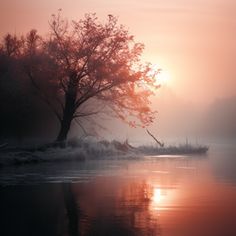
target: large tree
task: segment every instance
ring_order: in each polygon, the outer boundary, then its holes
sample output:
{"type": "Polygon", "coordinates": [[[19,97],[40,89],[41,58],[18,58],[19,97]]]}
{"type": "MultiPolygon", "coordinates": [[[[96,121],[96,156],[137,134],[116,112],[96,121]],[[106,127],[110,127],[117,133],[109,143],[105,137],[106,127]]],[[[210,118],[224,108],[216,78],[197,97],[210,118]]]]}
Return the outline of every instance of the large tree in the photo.
{"type": "Polygon", "coordinates": [[[150,63],[143,64],[140,59],[144,47],[143,44],[133,42],[134,38],[127,30],[124,26],[117,23],[117,18],[109,14],[108,19],[105,23],[99,22],[95,14],[87,14],[83,20],[69,22],[62,18],[60,12],[56,15],[53,15],[49,23],[50,27],[50,32],[49,36],[44,38],[38,36],[36,31],[32,30],[26,37],[22,37],[20,40],[9,36],[12,42],[9,46],[6,42],[1,48],[10,56],[15,55],[15,57],[21,58],[24,71],[38,92],[41,98],[47,103],[58,119],[60,123],[60,130],[58,135],[56,141],[61,142],[66,140],[69,131],[73,120],[77,121],[81,126],[81,119],[90,116],[96,116],[102,109],[97,105],[102,103],[106,111],[110,110],[114,114],[132,126],[142,125],[147,126],[153,121],[154,113],[150,108],[150,96],[157,87],[155,84],[158,71],[153,71],[150,63]]]}

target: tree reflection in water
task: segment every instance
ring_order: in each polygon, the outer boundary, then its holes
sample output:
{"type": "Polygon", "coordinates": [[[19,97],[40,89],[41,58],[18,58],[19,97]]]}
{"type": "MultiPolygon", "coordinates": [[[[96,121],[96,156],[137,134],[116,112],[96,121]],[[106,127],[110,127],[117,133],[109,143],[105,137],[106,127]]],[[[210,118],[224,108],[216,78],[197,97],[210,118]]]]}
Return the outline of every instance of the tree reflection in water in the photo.
{"type": "Polygon", "coordinates": [[[71,184],[69,183],[63,183],[62,186],[63,193],[65,206],[67,214],[68,220],[68,232],[70,236],[79,236],[79,230],[78,226],[80,214],[80,210],[78,206],[76,201],[75,196],[73,193],[71,184]]]}
{"type": "Polygon", "coordinates": [[[23,235],[28,236],[91,236],[95,235],[110,236],[144,236],[153,235],[157,236],[161,233],[157,215],[149,208],[152,204],[153,192],[153,187],[146,182],[135,179],[131,180],[116,178],[101,177],[88,183],[79,183],[43,184],[32,186],[18,186],[0,187],[0,235],[7,236],[23,235]]]}
{"type": "Polygon", "coordinates": [[[138,235],[142,236],[151,235],[160,235],[161,231],[159,223],[157,218],[157,214],[154,216],[150,210],[150,205],[153,194],[153,188],[145,182],[133,181],[113,184],[113,181],[107,181],[99,180],[95,183],[85,184],[64,184],[62,185],[68,221],[68,232],[69,236],[88,235],[109,235],[114,236],[131,235],[138,235]]]}

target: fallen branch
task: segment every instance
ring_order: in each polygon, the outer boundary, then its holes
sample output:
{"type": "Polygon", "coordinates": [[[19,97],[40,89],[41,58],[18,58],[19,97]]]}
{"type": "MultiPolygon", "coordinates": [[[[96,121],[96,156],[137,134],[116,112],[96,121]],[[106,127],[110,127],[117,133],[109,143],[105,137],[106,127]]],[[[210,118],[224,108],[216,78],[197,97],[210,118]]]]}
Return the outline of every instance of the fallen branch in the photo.
{"type": "Polygon", "coordinates": [[[164,147],[164,143],[157,140],[157,138],[154,138],[156,137],[152,134],[150,132],[148,129],[146,129],[147,133],[155,140],[158,145],[160,145],[160,147],[164,147]]]}

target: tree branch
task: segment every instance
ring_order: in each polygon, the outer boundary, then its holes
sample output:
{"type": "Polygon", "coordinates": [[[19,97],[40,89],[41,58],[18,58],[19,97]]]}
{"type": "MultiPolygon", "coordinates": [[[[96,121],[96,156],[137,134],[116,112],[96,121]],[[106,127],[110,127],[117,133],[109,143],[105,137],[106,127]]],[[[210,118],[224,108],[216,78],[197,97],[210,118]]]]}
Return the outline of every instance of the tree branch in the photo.
{"type": "Polygon", "coordinates": [[[147,129],[146,128],[147,133],[155,140],[158,145],[160,145],[160,147],[164,147],[164,143],[162,141],[162,143],[156,139],[154,135],[150,133],[151,132],[147,129]]]}
{"type": "Polygon", "coordinates": [[[37,90],[40,97],[48,106],[53,112],[58,119],[60,123],[62,120],[60,115],[56,110],[48,99],[46,94],[44,94],[42,90],[37,84],[34,79],[32,74],[31,71],[30,71],[26,69],[26,73],[30,79],[33,85],[36,89],[37,90]]]}

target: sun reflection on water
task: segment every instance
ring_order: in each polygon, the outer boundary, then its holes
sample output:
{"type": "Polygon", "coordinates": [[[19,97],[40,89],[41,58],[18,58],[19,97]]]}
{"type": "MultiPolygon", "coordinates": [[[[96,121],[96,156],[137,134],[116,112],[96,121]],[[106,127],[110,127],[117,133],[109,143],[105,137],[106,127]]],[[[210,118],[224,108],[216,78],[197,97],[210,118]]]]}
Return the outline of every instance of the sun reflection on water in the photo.
{"type": "Polygon", "coordinates": [[[153,185],[152,195],[150,201],[150,210],[153,211],[158,211],[158,212],[162,211],[167,211],[177,204],[179,204],[175,201],[177,201],[176,197],[176,189],[173,187],[154,186],[153,185]]]}
{"type": "Polygon", "coordinates": [[[153,202],[159,204],[160,203],[162,199],[161,190],[160,188],[154,188],[153,193],[153,202]]]}
{"type": "Polygon", "coordinates": [[[153,194],[151,200],[151,209],[154,210],[160,210],[162,206],[165,196],[164,197],[163,190],[159,187],[154,187],[153,190],[153,194]]]}

